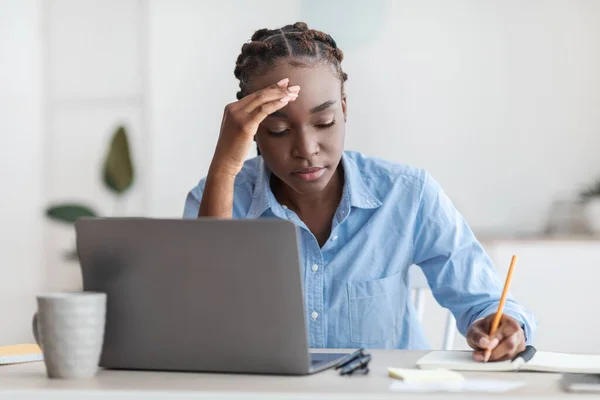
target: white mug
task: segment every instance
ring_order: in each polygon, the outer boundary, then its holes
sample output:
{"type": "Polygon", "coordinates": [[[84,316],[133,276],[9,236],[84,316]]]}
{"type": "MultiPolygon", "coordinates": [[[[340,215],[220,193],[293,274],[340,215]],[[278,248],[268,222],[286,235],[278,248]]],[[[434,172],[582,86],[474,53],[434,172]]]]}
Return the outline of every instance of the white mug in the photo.
{"type": "Polygon", "coordinates": [[[33,319],[33,333],[38,344],[42,349],[48,377],[53,378],[83,378],[96,376],[104,338],[104,334],[107,297],[105,293],[89,292],[75,292],[73,293],[50,293],[37,295],[38,310],[33,319]]]}

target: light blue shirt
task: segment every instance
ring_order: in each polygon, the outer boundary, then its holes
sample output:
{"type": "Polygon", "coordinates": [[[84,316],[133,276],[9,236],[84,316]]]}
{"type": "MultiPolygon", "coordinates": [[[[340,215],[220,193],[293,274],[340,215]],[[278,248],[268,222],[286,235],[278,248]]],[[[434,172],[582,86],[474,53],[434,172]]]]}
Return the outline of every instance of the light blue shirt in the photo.
{"type": "MultiPolygon", "coordinates": [[[[471,322],[496,312],[503,287],[489,258],[465,221],[436,181],[424,170],[365,156],[355,152],[344,152],[342,159],[345,179],[342,197],[333,219],[330,237],[321,249],[313,234],[294,212],[282,206],[275,198],[270,188],[270,174],[261,156],[247,160],[235,181],[233,215],[234,219],[278,218],[290,220],[300,227],[305,299],[311,347],[425,349],[430,348],[410,297],[409,267],[414,264],[421,267],[436,299],[442,306],[451,310],[456,319],[458,330],[464,335],[471,322]]],[[[532,342],[535,326],[534,317],[509,297],[503,311],[523,325],[528,344],[532,342]]],[[[197,218],[205,179],[187,195],[183,218],[197,218]]]]}

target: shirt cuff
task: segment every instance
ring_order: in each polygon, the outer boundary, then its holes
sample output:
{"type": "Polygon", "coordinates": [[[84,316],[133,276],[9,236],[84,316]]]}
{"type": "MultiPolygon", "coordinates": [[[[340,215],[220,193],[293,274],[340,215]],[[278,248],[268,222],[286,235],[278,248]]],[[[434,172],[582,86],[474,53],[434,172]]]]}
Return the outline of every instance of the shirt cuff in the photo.
{"type": "Polygon", "coordinates": [[[525,319],[520,313],[514,312],[511,310],[506,310],[503,314],[507,315],[511,317],[517,321],[523,330],[525,338],[526,345],[533,345],[533,333],[531,328],[525,319]]]}

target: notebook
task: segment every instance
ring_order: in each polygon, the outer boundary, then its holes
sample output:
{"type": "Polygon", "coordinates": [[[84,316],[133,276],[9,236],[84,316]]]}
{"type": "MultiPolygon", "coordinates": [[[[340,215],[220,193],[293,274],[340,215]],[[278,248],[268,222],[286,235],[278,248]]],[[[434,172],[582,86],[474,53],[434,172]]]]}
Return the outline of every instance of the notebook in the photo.
{"type": "Polygon", "coordinates": [[[432,351],[417,361],[417,367],[424,369],[446,369],[462,371],[526,371],[549,372],[578,373],[600,373],[600,355],[588,355],[547,352],[539,352],[533,346],[529,346],[512,360],[483,363],[472,360],[472,351],[432,351]]]}
{"type": "Polygon", "coordinates": [[[0,365],[5,365],[39,361],[43,361],[43,355],[40,347],[36,344],[17,344],[19,345],[0,346],[0,365]]]}

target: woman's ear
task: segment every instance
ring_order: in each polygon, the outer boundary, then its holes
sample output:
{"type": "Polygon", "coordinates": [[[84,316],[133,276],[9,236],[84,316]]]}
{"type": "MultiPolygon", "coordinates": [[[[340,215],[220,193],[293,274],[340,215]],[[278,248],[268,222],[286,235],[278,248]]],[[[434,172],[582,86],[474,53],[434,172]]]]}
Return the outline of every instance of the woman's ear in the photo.
{"type": "Polygon", "coordinates": [[[344,120],[346,123],[347,119],[347,99],[345,93],[342,93],[342,98],[341,103],[344,116],[344,120]]]}

